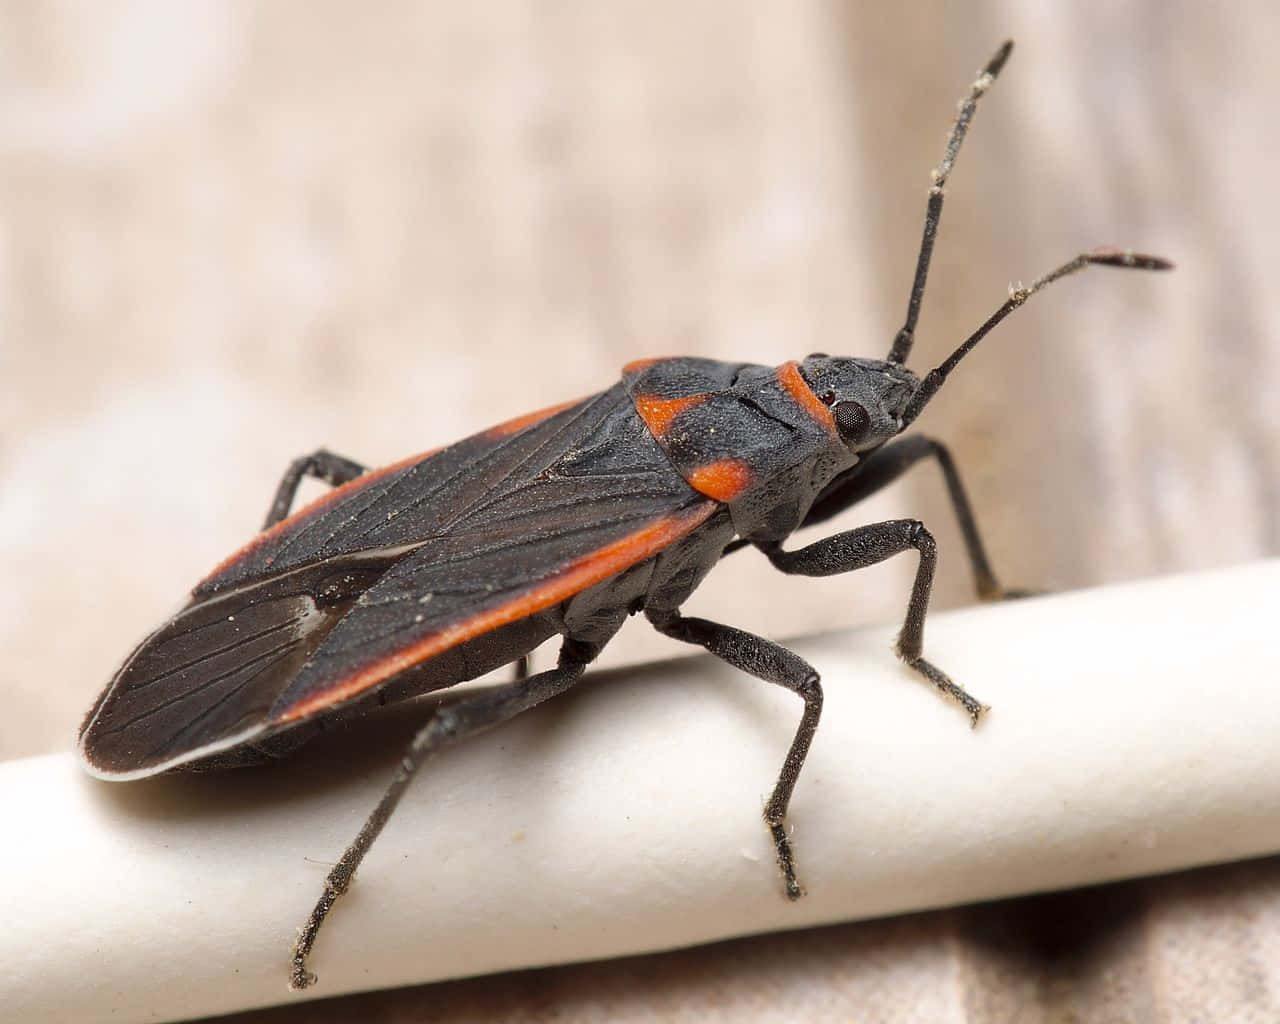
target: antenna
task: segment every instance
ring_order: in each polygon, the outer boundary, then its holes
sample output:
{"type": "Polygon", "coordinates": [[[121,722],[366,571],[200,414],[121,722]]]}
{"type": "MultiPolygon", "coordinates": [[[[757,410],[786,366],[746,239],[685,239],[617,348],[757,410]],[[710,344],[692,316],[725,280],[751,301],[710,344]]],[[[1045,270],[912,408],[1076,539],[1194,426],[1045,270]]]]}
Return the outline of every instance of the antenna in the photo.
{"type": "Polygon", "coordinates": [[[903,427],[913,421],[956,366],[990,331],[1032,296],[1055,281],[1095,265],[1146,270],[1171,270],[1174,263],[1164,258],[1111,248],[1100,248],[1088,253],[1081,254],[1025,287],[1020,286],[1012,289],[1007,300],[941,364],[924,377],[903,414],[903,427]]]}
{"type": "Polygon", "coordinates": [[[895,338],[887,360],[892,363],[904,364],[910,353],[912,346],[945,194],[945,186],[980,99],[993,83],[1007,61],[1013,49],[1013,40],[1006,40],[983,69],[970,88],[968,95],[962,100],[958,114],[949,133],[942,160],[932,174],[922,239],[905,321],[895,338]]]}

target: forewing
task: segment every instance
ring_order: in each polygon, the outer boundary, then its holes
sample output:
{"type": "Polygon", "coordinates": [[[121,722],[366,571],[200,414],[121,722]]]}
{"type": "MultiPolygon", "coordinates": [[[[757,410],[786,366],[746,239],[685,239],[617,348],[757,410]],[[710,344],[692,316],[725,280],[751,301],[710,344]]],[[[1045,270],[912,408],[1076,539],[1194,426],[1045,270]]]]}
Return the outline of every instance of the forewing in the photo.
{"type": "Polygon", "coordinates": [[[196,595],[217,593],[227,588],[323,560],[373,551],[404,551],[430,537],[442,534],[513,476],[519,477],[551,451],[563,450],[568,438],[579,436],[616,404],[616,388],[583,400],[543,410],[474,435],[445,448],[423,454],[371,472],[328,493],[264,532],[221,564],[195,588],[196,595]]]}
{"type": "Polygon", "coordinates": [[[80,748],[85,764],[98,776],[116,778],[149,775],[243,743],[266,730],[271,707],[325,637],[364,591],[388,569],[389,559],[348,558],[245,584],[214,597],[196,599],[144,641],[122,667],[82,726],[80,748]]]}
{"type": "Polygon", "coordinates": [[[592,416],[579,419],[575,430],[529,459],[454,517],[446,532],[431,537],[399,562],[363,596],[325,640],[272,711],[274,722],[289,722],[358,696],[397,674],[470,639],[551,607],[659,552],[706,521],[717,507],[675,473],[621,387],[603,395],[592,416]]]}
{"type": "Polygon", "coordinates": [[[490,630],[546,608],[642,560],[695,529],[716,508],[679,478],[639,419],[622,384],[591,398],[515,420],[441,450],[370,473],[323,497],[253,540],[195,588],[192,602],[141,644],[108,687],[82,729],[80,750],[89,770],[108,778],[143,776],[226,751],[361,694],[402,670],[490,630]]]}

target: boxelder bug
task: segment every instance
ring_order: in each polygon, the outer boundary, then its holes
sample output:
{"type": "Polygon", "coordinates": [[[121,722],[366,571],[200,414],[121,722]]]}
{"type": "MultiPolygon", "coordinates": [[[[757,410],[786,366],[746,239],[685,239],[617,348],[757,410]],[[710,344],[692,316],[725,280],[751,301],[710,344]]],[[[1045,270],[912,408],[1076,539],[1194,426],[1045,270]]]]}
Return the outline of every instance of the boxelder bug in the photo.
{"type": "Polygon", "coordinates": [[[318,930],[425,758],[454,741],[507,719],[573,686],[628,615],[642,610],[659,632],[705,649],[751,675],[792,690],[804,701],[803,715],[764,813],[789,899],[802,895],[785,826],[788,803],[818,724],[823,699],[817,671],[772,641],[710,621],[680,615],[681,604],[723,554],[753,544],[783,573],[824,576],[856,570],[913,549],[920,559],[896,651],[905,662],[978,721],[985,707],[922,656],[923,625],[937,558],[933,537],[919,520],[894,520],[847,530],[792,551],[781,546],[794,530],[826,521],[930,456],[942,467],[982,598],[1002,597],[948,450],[927,436],[893,441],[919,414],[962,358],[1006,316],[1051,282],[1093,264],[1154,270],[1171,266],[1160,258],[1107,249],[1081,255],[1011,295],[948,359],[920,379],[907,367],[948,177],[978,102],[1011,54],[1006,42],[975,81],[961,106],[931,189],[906,319],[885,361],[815,355],[776,368],[693,358],[654,359],[628,364],[619,383],[594,396],[519,417],[451,445],[374,471],[323,450],[297,460],[285,471],[262,532],[195,586],[188,604],[140,644],[107,687],[81,729],[79,750],[88,771],[104,779],[134,779],[174,769],[243,765],[283,755],[335,719],[447,687],[523,658],[551,635],[563,636],[557,667],[436,708],[412,742],[388,791],[331,874],[294,950],[291,982],[298,989],[314,981],[305,964],[318,930]],[[290,509],[302,476],[319,477],[336,489],[291,515],[290,509]]]}

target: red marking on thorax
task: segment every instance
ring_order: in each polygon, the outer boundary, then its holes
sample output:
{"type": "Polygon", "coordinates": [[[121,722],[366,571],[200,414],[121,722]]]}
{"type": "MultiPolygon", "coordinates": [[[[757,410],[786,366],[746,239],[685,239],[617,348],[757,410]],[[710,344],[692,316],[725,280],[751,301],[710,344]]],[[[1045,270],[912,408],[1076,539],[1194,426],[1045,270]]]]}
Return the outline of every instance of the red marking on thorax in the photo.
{"type": "Polygon", "coordinates": [[[709,396],[705,394],[698,394],[677,398],[667,399],[647,394],[636,394],[634,398],[635,407],[655,438],[662,438],[668,431],[672,422],[681,411],[707,400],[709,396]]]}
{"type": "Polygon", "coordinates": [[[782,364],[777,370],[777,377],[785,389],[797,403],[815,420],[824,426],[832,436],[839,436],[831,411],[812,390],[799,371],[799,364],[793,361],[782,364]]]}
{"type": "Polygon", "coordinates": [[[622,372],[624,376],[628,376],[638,374],[646,370],[659,363],[668,361],[671,357],[650,357],[631,361],[624,365],[622,372]]]}
{"type": "Polygon", "coordinates": [[[743,460],[728,458],[709,463],[693,470],[688,477],[688,481],[696,490],[720,502],[730,502],[742,494],[753,482],[753,475],[749,465],[743,460]]]}

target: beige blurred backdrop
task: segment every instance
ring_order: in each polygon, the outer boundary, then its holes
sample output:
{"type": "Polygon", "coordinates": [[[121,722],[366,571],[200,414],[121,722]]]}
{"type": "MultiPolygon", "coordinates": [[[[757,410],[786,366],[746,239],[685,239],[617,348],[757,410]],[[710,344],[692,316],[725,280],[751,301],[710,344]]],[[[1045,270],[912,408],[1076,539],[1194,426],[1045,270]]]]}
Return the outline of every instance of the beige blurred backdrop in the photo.
{"type": "MultiPolygon", "coordinates": [[[[131,645],[179,603],[190,584],[255,531],[286,462],[322,444],[373,466],[453,440],[506,417],[606,387],[630,358],[687,354],[775,363],[817,350],[883,357],[904,311],[929,178],[960,94],[1003,37],[1017,39],[1016,55],[982,107],[953,179],[912,365],[927,370],[1004,299],[1006,288],[1099,243],[1147,249],[1179,262],[1172,276],[1093,271],[1055,286],[982,344],[919,423],[954,447],[999,573],[1015,585],[1057,590],[1238,562],[1280,552],[1280,366],[1275,293],[1280,12],[1272,3],[834,3],[235,3],[124,0],[108,3],[0,3],[0,646],[0,757],[67,749],[81,714],[131,645]]],[[[743,952],[688,954],[650,984],[631,984],[599,1018],[674,1012],[654,991],[732,1007],[725,1019],[778,1019],[790,976],[845,985],[827,1020],[882,996],[864,1019],[908,1019],[913,975],[865,973],[878,925],[777,942],[770,965],[806,944],[848,950],[867,986],[850,994],[851,964],[827,955],[828,975],[745,969],[743,952]],[[709,962],[712,990],[690,980],[709,962]]],[[[749,552],[720,566],[690,607],[775,637],[900,617],[914,564],[908,557],[843,580],[784,579],[749,552]]],[[[943,551],[936,607],[972,600],[966,564],[936,470],[924,467],[841,522],[917,514],[933,527],[943,551]]],[[[943,958],[949,1019],[1010,1020],[982,1007],[983,973],[954,949],[955,916],[910,925],[904,962],[943,958]]],[[[678,653],[636,621],[603,659],[612,663],[678,653]]],[[[506,991],[508,1019],[552,1019],[547,988],[528,1007],[508,986],[456,998],[506,991]]],[[[550,985],[567,1006],[602,977],[562,971],[550,985]]],[[[1130,953],[1129,992],[1158,989],[1145,957],[1130,953]]],[[[1276,907],[1277,869],[1263,866],[1264,887],[1276,907]]],[[[1161,901],[1135,889],[1150,922],[1161,901]]]]}

